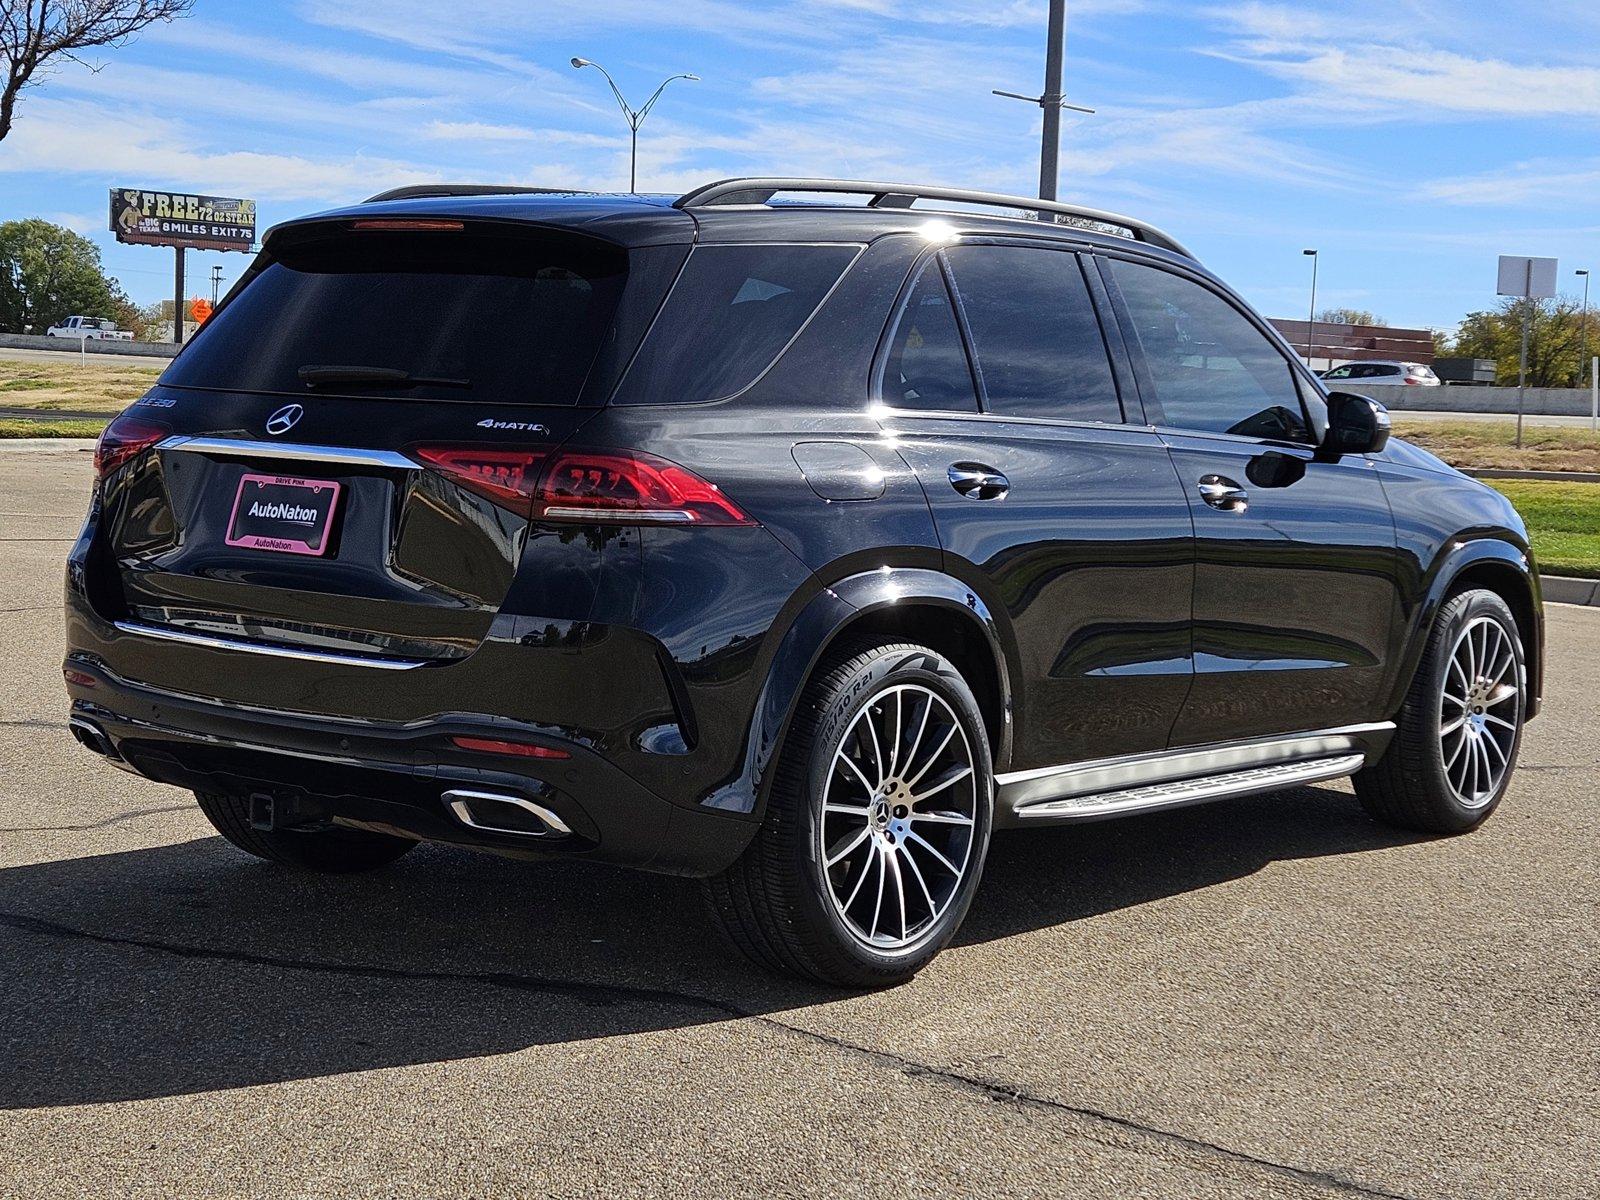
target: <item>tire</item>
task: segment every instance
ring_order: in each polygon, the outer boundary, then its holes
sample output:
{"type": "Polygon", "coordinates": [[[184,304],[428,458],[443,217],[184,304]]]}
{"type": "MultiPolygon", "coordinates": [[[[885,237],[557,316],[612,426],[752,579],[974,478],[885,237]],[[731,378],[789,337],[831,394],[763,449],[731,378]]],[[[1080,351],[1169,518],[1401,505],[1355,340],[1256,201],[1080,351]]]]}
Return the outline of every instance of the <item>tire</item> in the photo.
{"type": "Polygon", "coordinates": [[[1416,674],[1397,720],[1397,732],[1383,756],[1354,776],[1356,795],[1369,814],[1383,823],[1406,829],[1439,834],[1463,833],[1479,827],[1499,805],[1514,774],[1526,710],[1527,682],[1524,652],[1514,617],[1503,599],[1491,591],[1477,589],[1458,592],[1440,608],[1416,674]]]}
{"type": "Polygon", "coordinates": [[[218,833],[237,848],[262,860],[322,873],[352,873],[376,869],[392,862],[419,844],[410,839],[363,830],[341,829],[260,831],[250,824],[250,803],[246,796],[195,792],[200,807],[218,833]]]}
{"type": "Polygon", "coordinates": [[[739,861],[703,886],[713,920],[732,944],[760,966],[846,987],[885,987],[910,979],[948,943],[963,921],[979,882],[992,826],[993,788],[991,759],[982,716],[971,689],[949,659],[918,645],[857,643],[828,658],[808,683],[780,753],[762,827],[739,861]]]}

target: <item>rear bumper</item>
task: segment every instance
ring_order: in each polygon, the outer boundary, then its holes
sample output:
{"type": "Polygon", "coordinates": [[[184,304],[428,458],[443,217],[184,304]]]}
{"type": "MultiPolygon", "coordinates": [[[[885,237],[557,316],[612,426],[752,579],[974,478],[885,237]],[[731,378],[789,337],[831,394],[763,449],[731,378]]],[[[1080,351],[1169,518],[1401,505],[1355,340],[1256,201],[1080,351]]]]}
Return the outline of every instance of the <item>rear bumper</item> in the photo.
{"type": "Polygon", "coordinates": [[[453,714],[423,721],[392,723],[253,708],[165,690],[124,678],[95,654],[76,649],[67,655],[72,722],[80,742],[126,770],[184,789],[270,796],[279,810],[313,813],[337,823],[528,858],[576,855],[661,873],[702,876],[722,870],[738,857],[754,832],[751,824],[710,810],[692,811],[664,800],[591,749],[494,717],[453,714]],[[548,829],[539,834],[495,832],[465,822],[444,795],[454,791],[502,795],[553,815],[570,832],[548,829]],[[514,760],[459,750],[450,737],[513,738],[522,737],[567,751],[567,760],[514,760]]]}

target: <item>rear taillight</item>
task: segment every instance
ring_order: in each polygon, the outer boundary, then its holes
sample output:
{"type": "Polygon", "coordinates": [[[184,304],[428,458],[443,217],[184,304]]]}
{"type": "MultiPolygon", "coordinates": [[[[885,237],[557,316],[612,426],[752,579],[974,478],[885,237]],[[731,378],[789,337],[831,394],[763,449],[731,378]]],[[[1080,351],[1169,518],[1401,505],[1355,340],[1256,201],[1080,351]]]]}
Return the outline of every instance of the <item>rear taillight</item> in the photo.
{"type": "Polygon", "coordinates": [[[422,446],[413,449],[412,455],[425,465],[444,475],[460,486],[524,516],[530,514],[539,470],[547,456],[543,453],[468,446],[422,446]]]}
{"type": "Polygon", "coordinates": [[[411,456],[464,488],[531,519],[556,522],[730,526],[747,526],[757,524],[713,484],[673,462],[640,452],[564,450],[554,454],[468,446],[424,446],[412,448],[411,456]]]}
{"type": "Polygon", "coordinates": [[[124,414],[119,416],[104,429],[96,446],[94,464],[97,476],[104,479],[135,457],[165,438],[170,431],[168,426],[124,414]]]}
{"type": "Polygon", "coordinates": [[[661,458],[638,452],[569,450],[558,453],[546,469],[537,491],[535,515],[545,520],[729,526],[752,525],[756,523],[721,492],[717,486],[686,469],[661,458]]]}
{"type": "Polygon", "coordinates": [[[1402,382],[1406,385],[1420,385],[1423,381],[1418,377],[1407,375],[1402,382]]]}

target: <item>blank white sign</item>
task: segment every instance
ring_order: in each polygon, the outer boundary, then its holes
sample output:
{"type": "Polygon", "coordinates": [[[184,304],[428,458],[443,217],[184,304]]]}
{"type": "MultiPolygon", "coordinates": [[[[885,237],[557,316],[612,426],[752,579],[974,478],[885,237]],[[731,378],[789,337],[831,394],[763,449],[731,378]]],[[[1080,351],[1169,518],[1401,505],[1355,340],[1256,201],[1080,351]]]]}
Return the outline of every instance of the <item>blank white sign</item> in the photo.
{"type": "Polygon", "coordinates": [[[1532,298],[1551,298],[1557,296],[1558,259],[1547,258],[1501,255],[1499,259],[1499,279],[1497,291],[1499,295],[1532,298]]]}

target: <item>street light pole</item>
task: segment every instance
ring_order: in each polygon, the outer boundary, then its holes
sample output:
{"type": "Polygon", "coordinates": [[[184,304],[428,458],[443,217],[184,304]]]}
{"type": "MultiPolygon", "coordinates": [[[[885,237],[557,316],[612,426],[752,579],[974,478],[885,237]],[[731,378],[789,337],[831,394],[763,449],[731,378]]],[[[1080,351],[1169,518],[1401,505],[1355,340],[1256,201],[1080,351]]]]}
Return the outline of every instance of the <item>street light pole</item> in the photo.
{"type": "Polygon", "coordinates": [[[1308,319],[1307,348],[1307,369],[1314,370],[1314,341],[1316,321],[1316,298],[1320,257],[1318,249],[1305,249],[1302,254],[1311,258],[1313,266],[1312,273],[1310,308],[1308,319]]]}
{"type": "Polygon", "coordinates": [[[599,71],[605,78],[630,127],[630,193],[637,193],[637,153],[639,128],[669,84],[678,79],[698,81],[700,77],[694,74],[677,74],[669,77],[661,83],[643,106],[636,110],[629,104],[608,72],[598,63],[578,57],[574,57],[569,61],[574,69],[591,67],[599,71]]]}
{"type": "Polygon", "coordinates": [[[1588,347],[1590,271],[1586,269],[1579,269],[1575,273],[1584,280],[1584,295],[1582,315],[1582,323],[1580,327],[1580,360],[1579,381],[1580,387],[1590,367],[1588,347]]]}
{"type": "Polygon", "coordinates": [[[1043,129],[1041,146],[1039,195],[1041,199],[1054,200],[1058,197],[1061,114],[1063,109],[1093,115],[1093,109],[1066,103],[1063,93],[1063,81],[1065,46],[1065,0],[1050,0],[1044,93],[1036,97],[995,89],[991,94],[1036,104],[1043,110],[1043,129]]]}

